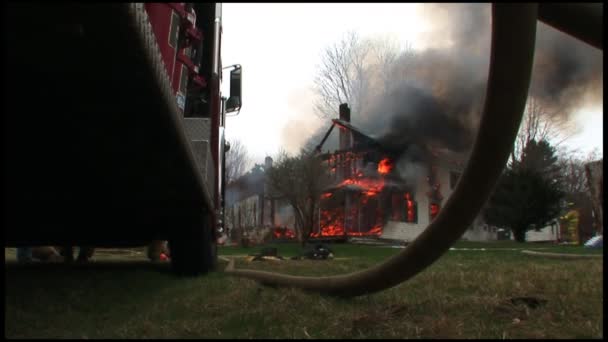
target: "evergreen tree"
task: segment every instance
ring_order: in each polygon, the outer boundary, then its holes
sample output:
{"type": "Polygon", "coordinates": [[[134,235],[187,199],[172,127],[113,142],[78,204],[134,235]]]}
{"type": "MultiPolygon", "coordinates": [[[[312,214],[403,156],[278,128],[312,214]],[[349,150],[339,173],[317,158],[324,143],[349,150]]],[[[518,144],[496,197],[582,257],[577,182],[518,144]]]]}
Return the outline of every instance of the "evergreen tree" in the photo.
{"type": "Polygon", "coordinates": [[[544,140],[539,142],[532,140],[525,147],[521,160],[512,162],[503,174],[489,202],[484,214],[487,222],[493,225],[508,228],[512,231],[516,241],[525,242],[526,231],[543,228],[561,214],[563,193],[561,190],[559,174],[556,165],[557,159],[554,148],[544,140]]]}

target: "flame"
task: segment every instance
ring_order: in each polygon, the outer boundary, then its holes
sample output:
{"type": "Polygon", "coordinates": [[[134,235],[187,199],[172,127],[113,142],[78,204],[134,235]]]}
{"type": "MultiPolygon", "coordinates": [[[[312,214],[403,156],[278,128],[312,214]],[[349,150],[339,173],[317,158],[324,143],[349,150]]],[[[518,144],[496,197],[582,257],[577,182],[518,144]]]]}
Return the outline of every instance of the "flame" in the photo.
{"type": "Polygon", "coordinates": [[[332,210],[322,210],[321,212],[320,223],[321,231],[311,233],[309,237],[314,237],[351,236],[379,236],[382,232],[382,227],[380,224],[376,224],[373,228],[366,232],[350,231],[345,232],[344,221],[344,209],[340,207],[332,210]]]}
{"type": "Polygon", "coordinates": [[[295,238],[295,234],[292,230],[285,227],[275,227],[273,233],[274,237],[277,238],[284,238],[291,239],[295,238]]]}
{"type": "Polygon", "coordinates": [[[375,190],[369,190],[362,193],[364,194],[371,197],[372,196],[374,196],[378,194],[379,193],[375,190]]]}
{"type": "Polygon", "coordinates": [[[311,234],[312,237],[327,236],[337,236],[344,235],[344,228],[342,224],[344,221],[344,215],[343,208],[337,208],[334,210],[322,210],[320,220],[321,231],[316,233],[311,234]]]}
{"type": "Polygon", "coordinates": [[[382,232],[382,227],[381,225],[377,225],[375,226],[367,232],[348,232],[347,235],[352,236],[370,236],[374,235],[376,236],[380,236],[382,232]]]}
{"type": "MultiPolygon", "coordinates": [[[[378,207],[376,210],[375,221],[364,223],[354,223],[353,219],[359,216],[363,206],[367,205],[370,199],[377,195],[383,190],[385,183],[383,176],[387,174],[395,167],[389,158],[385,158],[378,163],[378,171],[381,176],[374,178],[365,177],[362,171],[356,167],[357,163],[349,164],[352,161],[356,162],[362,160],[363,156],[359,154],[348,151],[332,154],[328,159],[328,164],[332,166],[332,171],[338,168],[342,168],[347,167],[350,172],[353,176],[345,179],[337,185],[335,189],[339,189],[348,186],[356,186],[358,191],[349,192],[348,196],[358,196],[358,204],[353,205],[347,214],[343,206],[320,211],[318,226],[319,231],[313,231],[309,237],[352,236],[379,236],[382,232],[382,216],[378,207]],[[346,230],[345,223],[346,221],[351,222],[346,230]],[[368,231],[358,231],[365,229],[368,231]],[[374,225],[371,229],[368,227],[374,225]],[[362,224],[367,226],[359,226],[362,224]]],[[[333,196],[333,192],[327,192],[320,195],[321,199],[326,199],[333,196]]]]}
{"type": "Polygon", "coordinates": [[[373,196],[380,192],[384,186],[384,181],[382,178],[378,179],[360,178],[350,178],[346,179],[337,186],[339,188],[344,187],[350,185],[355,185],[361,188],[363,193],[369,196],[373,196]]]}
{"type": "Polygon", "coordinates": [[[415,215],[414,211],[414,207],[413,202],[409,193],[406,193],[405,195],[407,214],[407,222],[414,222],[415,215]]]}
{"type": "Polygon", "coordinates": [[[440,208],[440,206],[436,203],[432,203],[430,206],[430,212],[431,220],[435,218],[439,212],[440,208]]]}
{"type": "Polygon", "coordinates": [[[436,217],[440,210],[440,204],[443,198],[440,190],[441,186],[439,182],[439,178],[437,174],[437,167],[433,165],[429,170],[429,174],[427,180],[429,184],[430,190],[427,194],[430,200],[431,204],[429,205],[430,219],[432,220],[436,217]]]}
{"type": "Polygon", "coordinates": [[[384,175],[389,173],[393,168],[393,166],[392,162],[389,158],[385,158],[381,160],[378,165],[378,171],[379,173],[384,175]]]}

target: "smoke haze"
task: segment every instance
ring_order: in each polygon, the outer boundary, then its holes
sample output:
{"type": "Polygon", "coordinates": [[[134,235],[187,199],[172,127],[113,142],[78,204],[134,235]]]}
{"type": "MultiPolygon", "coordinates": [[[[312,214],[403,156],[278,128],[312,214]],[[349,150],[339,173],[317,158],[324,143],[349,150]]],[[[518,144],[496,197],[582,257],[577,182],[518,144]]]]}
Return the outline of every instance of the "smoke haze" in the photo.
{"type": "MultiPolygon", "coordinates": [[[[458,152],[469,152],[475,136],[484,100],[489,66],[491,23],[491,6],[487,4],[425,4],[421,10],[421,14],[428,17],[431,22],[436,23],[435,29],[424,36],[426,49],[415,51],[413,55],[400,57],[392,70],[391,78],[385,86],[373,81],[369,83],[369,92],[361,100],[361,112],[351,114],[353,124],[382,142],[393,147],[406,149],[409,144],[432,145],[458,152]]],[[[603,61],[601,51],[539,22],[531,87],[529,95],[537,100],[550,113],[567,119],[577,109],[584,105],[603,104],[603,61]]],[[[324,133],[330,123],[319,128],[324,133]]],[[[319,133],[313,137],[318,142],[319,133]]]]}

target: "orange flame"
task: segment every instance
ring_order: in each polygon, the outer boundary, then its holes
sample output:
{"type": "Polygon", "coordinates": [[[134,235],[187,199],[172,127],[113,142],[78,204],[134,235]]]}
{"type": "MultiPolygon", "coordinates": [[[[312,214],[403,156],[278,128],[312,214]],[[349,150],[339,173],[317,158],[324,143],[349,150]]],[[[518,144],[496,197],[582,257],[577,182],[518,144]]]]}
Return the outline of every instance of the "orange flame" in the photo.
{"type": "MultiPolygon", "coordinates": [[[[339,207],[328,210],[321,210],[318,224],[320,231],[310,233],[310,237],[351,236],[378,236],[382,234],[382,216],[380,212],[377,213],[375,222],[372,229],[360,227],[358,223],[347,229],[345,228],[346,215],[343,207],[339,207]],[[370,229],[364,232],[358,231],[360,229],[370,229]]],[[[367,205],[369,200],[380,193],[383,189],[385,185],[384,177],[374,178],[365,177],[362,171],[355,166],[352,170],[353,177],[345,179],[336,187],[337,189],[351,185],[358,187],[360,205],[367,205]]],[[[332,171],[339,167],[343,167],[351,161],[358,161],[364,159],[361,155],[351,152],[344,152],[335,154],[329,157],[329,163],[332,167],[332,171]]],[[[382,175],[388,174],[394,167],[393,162],[388,158],[383,158],[378,165],[378,172],[382,175]]],[[[348,218],[357,217],[361,209],[358,205],[357,208],[351,208],[352,212],[348,213],[348,218]]],[[[321,193],[321,199],[326,199],[333,196],[333,192],[321,193]]]]}
{"type": "Polygon", "coordinates": [[[414,222],[414,210],[413,201],[412,201],[409,193],[406,193],[405,196],[407,208],[407,222],[414,222]]]}
{"type": "Polygon", "coordinates": [[[429,183],[430,190],[427,194],[432,203],[429,205],[430,219],[433,220],[437,216],[440,210],[440,204],[443,197],[440,190],[441,185],[439,182],[439,178],[437,172],[437,166],[432,165],[429,171],[429,175],[427,179],[429,183]]]}
{"type": "Polygon", "coordinates": [[[295,233],[291,230],[285,227],[276,227],[273,232],[273,234],[275,237],[276,238],[286,238],[291,239],[295,238],[295,233]]]}
{"type": "Polygon", "coordinates": [[[343,187],[349,185],[354,185],[358,186],[362,188],[364,193],[369,196],[372,196],[376,194],[381,191],[384,186],[384,179],[374,179],[360,178],[358,179],[346,179],[338,185],[338,188],[343,187]]]}
{"type": "Polygon", "coordinates": [[[430,206],[430,211],[431,219],[433,219],[438,215],[440,208],[438,204],[434,203],[433,202],[430,206]]]}
{"type": "Polygon", "coordinates": [[[381,160],[378,165],[378,172],[381,174],[387,174],[393,169],[393,165],[391,160],[389,158],[385,158],[381,160]]]}
{"type": "Polygon", "coordinates": [[[341,208],[336,208],[332,210],[325,210],[321,211],[320,223],[321,231],[319,232],[314,232],[309,235],[312,237],[321,237],[342,236],[346,235],[348,236],[379,236],[382,232],[382,226],[379,224],[375,225],[373,228],[366,232],[346,231],[345,235],[344,220],[344,210],[341,208]]]}

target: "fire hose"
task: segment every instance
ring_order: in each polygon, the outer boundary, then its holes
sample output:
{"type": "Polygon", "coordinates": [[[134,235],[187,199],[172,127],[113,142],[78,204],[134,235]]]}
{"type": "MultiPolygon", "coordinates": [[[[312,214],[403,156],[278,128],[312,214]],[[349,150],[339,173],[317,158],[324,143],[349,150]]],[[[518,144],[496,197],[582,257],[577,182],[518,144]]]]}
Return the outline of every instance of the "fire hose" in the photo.
{"type": "Polygon", "coordinates": [[[320,277],[295,276],[248,269],[236,269],[232,259],[224,271],[228,274],[251,279],[267,285],[291,287],[338,296],[352,297],[377,292],[397,285],[415,276],[439,259],[464,233],[491,194],[507,161],[520,125],[528,95],[533,63],[537,20],[542,21],[603,51],[602,32],[603,4],[492,4],[492,39],[488,83],[483,113],[471,155],[459,182],[442,210],[432,223],[403,251],[380,264],[365,270],[343,275],[320,277]]]}

